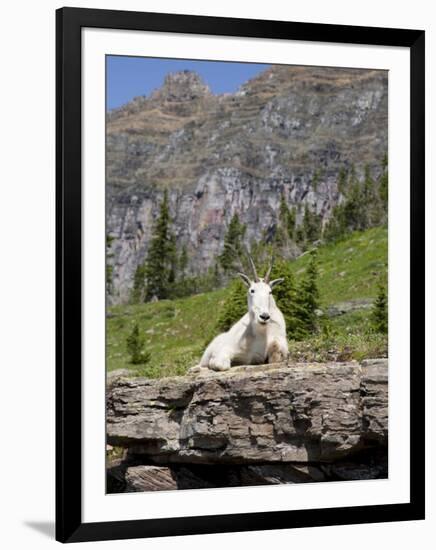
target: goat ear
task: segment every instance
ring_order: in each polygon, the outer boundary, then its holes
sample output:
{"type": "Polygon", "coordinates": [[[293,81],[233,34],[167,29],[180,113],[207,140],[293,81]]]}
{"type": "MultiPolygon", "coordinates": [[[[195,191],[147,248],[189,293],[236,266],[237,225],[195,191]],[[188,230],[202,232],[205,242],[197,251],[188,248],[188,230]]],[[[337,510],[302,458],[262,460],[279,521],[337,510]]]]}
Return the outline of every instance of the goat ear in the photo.
{"type": "Polygon", "coordinates": [[[241,278],[246,286],[249,287],[251,286],[251,282],[249,278],[244,274],[239,272],[238,274],[241,278]]]}
{"type": "Polygon", "coordinates": [[[279,278],[270,282],[269,285],[272,288],[277,285],[281,283],[286,279],[282,278],[279,278]]]}

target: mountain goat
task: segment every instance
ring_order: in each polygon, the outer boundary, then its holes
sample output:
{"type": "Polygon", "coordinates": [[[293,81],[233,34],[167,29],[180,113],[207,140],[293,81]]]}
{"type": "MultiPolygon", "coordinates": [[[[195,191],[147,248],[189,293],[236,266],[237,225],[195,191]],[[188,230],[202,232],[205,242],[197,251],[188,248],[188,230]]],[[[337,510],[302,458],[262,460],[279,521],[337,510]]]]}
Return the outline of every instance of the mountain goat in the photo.
{"type": "Polygon", "coordinates": [[[254,276],[253,281],[243,273],[237,273],[248,288],[247,294],[248,312],[227,331],[215,337],[206,349],[199,364],[189,372],[198,372],[202,369],[208,368],[217,371],[224,371],[235,365],[246,365],[278,362],[286,359],[288,355],[288,349],[285,320],[272,295],[272,289],[285,279],[281,278],[269,281],[273,261],[270,265],[264,278],[259,278],[252,258],[248,256],[254,276]]]}

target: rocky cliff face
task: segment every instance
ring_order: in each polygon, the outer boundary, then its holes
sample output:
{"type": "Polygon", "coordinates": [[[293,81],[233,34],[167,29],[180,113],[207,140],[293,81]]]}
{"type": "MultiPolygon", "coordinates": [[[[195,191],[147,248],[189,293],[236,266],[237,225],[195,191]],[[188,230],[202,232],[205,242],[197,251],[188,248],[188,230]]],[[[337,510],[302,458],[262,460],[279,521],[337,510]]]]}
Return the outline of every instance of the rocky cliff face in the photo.
{"type": "Polygon", "coordinates": [[[368,163],[374,176],[378,175],[382,159],[387,150],[387,73],[383,71],[302,67],[273,66],[247,83],[235,94],[214,96],[196,73],[185,72],[168,75],[162,87],[147,97],[140,97],[107,115],[107,231],[111,238],[110,261],[113,265],[112,278],[112,301],[125,301],[128,297],[136,267],[146,256],[152,227],[164,189],[168,189],[170,205],[178,246],[187,245],[191,272],[201,272],[211,265],[222,249],[225,230],[234,213],[238,213],[242,222],[247,225],[246,238],[248,243],[262,234],[273,235],[276,227],[280,197],[284,195],[290,206],[308,204],[326,219],[340,198],[337,187],[339,168],[355,165],[358,173],[362,175],[364,165],[368,163]]]}
{"type": "Polygon", "coordinates": [[[110,480],[117,479],[123,490],[150,490],[272,483],[378,478],[387,476],[388,398],[387,359],[357,363],[307,364],[276,364],[253,367],[236,367],[227,372],[156,380],[113,378],[108,388],[107,411],[108,443],[129,448],[124,460],[109,465],[110,480]]]}

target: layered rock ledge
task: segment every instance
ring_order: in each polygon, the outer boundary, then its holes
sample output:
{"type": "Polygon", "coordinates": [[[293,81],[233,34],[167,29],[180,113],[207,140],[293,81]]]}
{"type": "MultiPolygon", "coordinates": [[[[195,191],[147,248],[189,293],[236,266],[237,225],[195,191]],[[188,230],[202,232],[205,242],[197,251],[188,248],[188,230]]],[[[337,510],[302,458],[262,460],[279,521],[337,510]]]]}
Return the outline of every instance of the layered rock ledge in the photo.
{"type": "Polygon", "coordinates": [[[276,364],[233,368],[226,372],[154,380],[113,375],[108,385],[107,406],[107,443],[128,449],[123,459],[108,465],[110,484],[116,479],[117,490],[131,491],[350,479],[387,477],[388,400],[388,363],[386,358],[361,362],[314,364],[276,364]]]}

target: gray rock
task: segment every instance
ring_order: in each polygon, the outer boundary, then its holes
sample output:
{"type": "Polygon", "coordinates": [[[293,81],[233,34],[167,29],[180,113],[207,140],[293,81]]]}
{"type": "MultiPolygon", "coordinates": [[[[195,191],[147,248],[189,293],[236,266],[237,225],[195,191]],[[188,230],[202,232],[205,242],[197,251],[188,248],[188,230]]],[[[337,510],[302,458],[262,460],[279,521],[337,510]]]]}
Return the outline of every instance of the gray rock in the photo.
{"type": "Polygon", "coordinates": [[[125,492],[153,491],[164,490],[172,490],[177,489],[177,484],[171,471],[169,468],[155,466],[144,465],[140,466],[132,466],[127,468],[125,475],[126,487],[125,492]]]}
{"type": "MultiPolygon", "coordinates": [[[[319,468],[288,464],[240,465],[225,466],[219,465],[208,466],[202,465],[172,465],[165,466],[143,465],[127,466],[124,471],[124,487],[123,492],[132,492],[166,490],[239,486],[268,485],[322,481],[327,479],[326,475],[319,468]]],[[[109,475],[115,475],[112,470],[109,475]]]]}
{"type": "Polygon", "coordinates": [[[337,303],[328,307],[327,312],[328,317],[334,317],[338,316],[355,311],[370,309],[373,304],[373,299],[357,299],[344,302],[337,303]]]}
{"type": "Polygon", "coordinates": [[[116,370],[108,372],[106,377],[107,389],[108,390],[121,378],[128,378],[133,377],[132,372],[127,369],[116,369],[116,370]]]}
{"type": "Polygon", "coordinates": [[[225,373],[209,373],[200,377],[189,376],[154,380],[139,378],[134,379],[118,378],[107,393],[107,432],[109,444],[128,447],[130,453],[157,464],[235,464],[296,463],[309,465],[342,461],[365,449],[378,449],[387,447],[388,426],[387,407],[388,394],[387,359],[382,359],[356,363],[296,364],[292,365],[278,364],[233,368],[225,373]]]}
{"type": "Polygon", "coordinates": [[[383,443],[387,441],[388,433],[388,359],[372,359],[362,361],[362,376],[361,391],[362,413],[362,421],[363,437],[368,441],[372,440],[383,443]]]}

